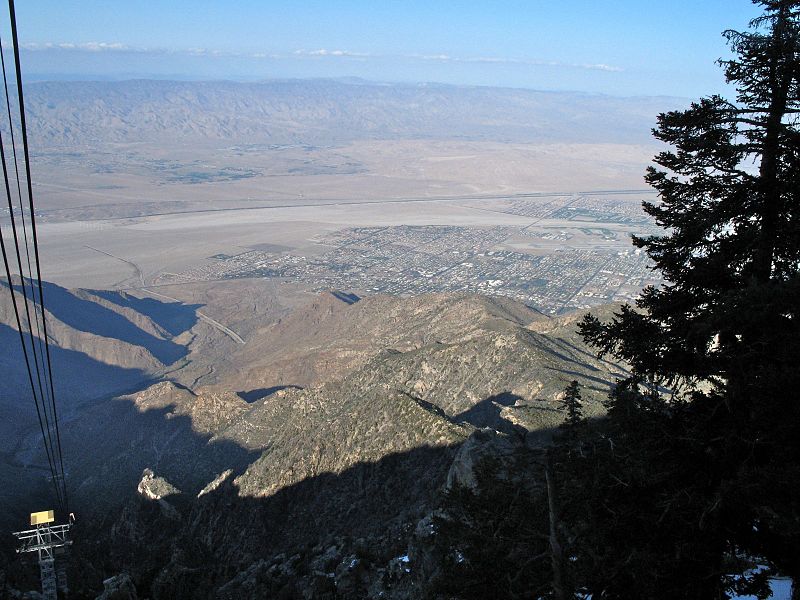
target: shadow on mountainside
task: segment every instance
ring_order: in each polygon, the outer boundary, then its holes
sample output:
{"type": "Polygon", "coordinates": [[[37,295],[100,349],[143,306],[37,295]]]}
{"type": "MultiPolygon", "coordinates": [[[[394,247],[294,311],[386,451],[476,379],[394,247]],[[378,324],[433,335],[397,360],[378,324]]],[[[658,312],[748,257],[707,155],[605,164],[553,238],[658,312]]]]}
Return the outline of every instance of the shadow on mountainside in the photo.
{"type": "Polygon", "coordinates": [[[199,321],[195,311],[203,306],[199,304],[185,304],[181,302],[165,302],[150,298],[141,298],[122,292],[107,290],[89,290],[91,294],[95,295],[119,306],[129,308],[148,317],[159,326],[173,336],[177,336],[193,327],[199,321]]]}
{"type": "Polygon", "coordinates": [[[343,302],[349,305],[355,304],[362,299],[356,294],[339,290],[331,290],[330,294],[343,302]]]}
{"type": "Polygon", "coordinates": [[[252,403],[267,397],[279,391],[287,389],[293,389],[300,390],[305,389],[301,386],[289,384],[285,385],[278,385],[265,388],[261,388],[245,391],[236,392],[238,396],[248,403],[252,403]]]}
{"type": "MultiPolygon", "coordinates": [[[[49,472],[43,450],[41,434],[27,372],[24,365],[18,331],[0,322],[0,371],[4,380],[0,390],[0,481],[4,483],[0,488],[0,530],[5,531],[26,524],[28,513],[49,502],[50,494],[49,472]]],[[[59,418],[62,424],[72,418],[81,405],[95,399],[140,385],[151,376],[139,369],[127,369],[102,363],[81,352],[65,349],[52,345],[50,349],[59,418]]]]}
{"type": "MultiPolygon", "coordinates": [[[[124,570],[131,573],[141,594],[157,598],[203,598],[202,591],[218,587],[255,562],[282,552],[307,557],[313,545],[337,546],[341,553],[358,551],[360,559],[384,563],[407,552],[407,543],[417,523],[434,507],[458,446],[422,447],[386,456],[375,462],[358,462],[340,473],[323,472],[263,498],[240,497],[233,481],[264,451],[247,451],[231,441],[209,442],[209,436],[195,431],[188,416],[169,416],[173,406],[141,412],[128,400],[111,400],[62,433],[70,478],[71,508],[79,518],[74,533],[76,558],[83,573],[70,575],[75,590],[85,586],[99,593],[103,579],[124,570]],[[137,496],[136,489],[145,468],[149,468],[184,492],[164,498],[178,513],[166,512],[160,502],[137,496]],[[229,469],[233,469],[220,486],[197,498],[199,489],[229,469]],[[147,594],[156,587],[158,594],[147,594]]],[[[29,506],[40,506],[42,489],[31,491],[10,530],[24,528],[29,506]]],[[[313,568],[307,563],[300,568],[313,577],[313,568]]],[[[28,580],[33,581],[34,565],[28,566],[28,580]]],[[[1,542],[14,543],[4,536],[1,542]]]]}
{"type": "Polygon", "coordinates": [[[620,370],[619,372],[613,374],[621,379],[626,377],[630,374],[619,366],[620,365],[611,361],[606,358],[598,358],[598,356],[578,346],[559,337],[553,336],[548,338],[554,344],[563,348],[567,351],[572,351],[578,354],[599,362],[609,367],[620,370]]]}
{"type": "Polygon", "coordinates": [[[546,366],[546,369],[572,377],[580,383],[582,387],[606,394],[615,387],[616,382],[585,374],[580,372],[567,369],[562,369],[546,366]]]}
{"type": "Polygon", "coordinates": [[[571,363],[595,372],[600,370],[585,360],[581,360],[582,357],[590,358],[597,361],[596,357],[569,344],[551,337],[538,336],[534,337],[531,337],[536,347],[565,363],[571,363]],[[580,356],[569,356],[573,351],[580,356]],[[562,347],[567,345],[567,348],[562,347]]]}
{"type": "MultiPolygon", "coordinates": [[[[531,450],[516,438],[480,430],[463,445],[423,446],[385,456],[374,462],[358,462],[338,473],[324,472],[283,488],[268,497],[239,497],[232,477],[185,509],[181,524],[168,523],[154,502],[139,498],[129,505],[123,518],[115,524],[116,537],[102,539],[112,551],[97,563],[103,577],[120,571],[120,565],[137,565],[134,575],[139,591],[156,599],[167,598],[178,600],[200,597],[232,598],[301,598],[297,590],[311,591],[313,598],[361,598],[382,596],[374,587],[368,592],[368,586],[378,581],[396,590],[406,586],[410,592],[424,583],[433,570],[431,536],[436,534],[429,516],[442,506],[443,494],[450,482],[463,485],[475,478],[473,467],[483,460],[513,461],[531,450]],[[122,531],[132,533],[130,540],[118,537],[122,531]]],[[[552,438],[555,428],[541,431],[543,441],[552,438]]]]}
{"type": "MultiPolygon", "coordinates": [[[[276,597],[288,578],[266,573],[268,563],[258,567],[260,559],[269,560],[283,552],[298,578],[317,582],[319,573],[338,573],[355,559],[376,570],[406,554],[419,522],[437,507],[454,460],[467,461],[460,471],[469,470],[469,462],[459,450],[461,443],[426,445],[384,456],[375,462],[357,462],[337,473],[323,471],[287,486],[266,497],[240,497],[235,479],[239,476],[249,477],[251,486],[266,488],[270,482],[257,480],[264,470],[246,471],[257,459],[269,459],[282,448],[271,446],[251,451],[228,439],[218,440],[198,429],[192,419],[175,411],[190,404],[196,397],[175,386],[175,399],[143,411],[128,397],[98,402],[62,430],[73,510],[79,516],[75,534],[75,556],[80,568],[71,583],[79,590],[99,592],[104,578],[126,571],[131,574],[142,597],[183,599],[203,597],[256,564],[261,596],[234,588],[229,597],[276,597]],[[166,497],[163,502],[138,496],[135,489],[147,467],[184,492],[166,497]],[[218,483],[198,498],[198,492],[216,479],[218,483]]],[[[519,396],[503,391],[458,416],[480,423],[484,412],[514,405],[519,396]]],[[[493,453],[493,445],[479,442],[477,457],[493,453]]],[[[522,443],[517,435],[500,443],[506,450],[522,443]]],[[[320,438],[319,443],[335,444],[336,440],[320,438]]],[[[485,439],[494,439],[490,433],[480,432],[485,439]]],[[[30,503],[41,501],[31,492],[30,503]]]]}
{"type": "MultiPolygon", "coordinates": [[[[118,510],[135,491],[145,468],[150,468],[189,495],[196,494],[219,474],[230,469],[233,477],[238,476],[261,452],[249,451],[228,440],[210,441],[211,434],[196,431],[189,416],[174,413],[175,404],[142,410],[126,397],[96,401],[82,410],[79,418],[62,420],[61,437],[72,510],[81,517],[96,518],[106,512],[118,510]]],[[[0,529],[23,528],[33,507],[53,503],[43,447],[34,413],[28,420],[31,437],[35,437],[33,466],[22,465],[8,453],[0,453],[0,470],[21,469],[32,476],[16,481],[14,492],[15,502],[22,505],[18,510],[0,516],[0,529]]],[[[6,432],[11,439],[24,435],[16,425],[6,432]]],[[[27,399],[32,412],[34,404],[27,399]]]]}
{"type": "Polygon", "coordinates": [[[76,542],[76,551],[82,554],[79,560],[90,562],[95,572],[91,582],[97,590],[102,579],[125,570],[132,575],[140,594],[159,599],[282,597],[277,593],[293,580],[313,586],[315,598],[366,597],[362,592],[352,596],[329,596],[334,574],[358,562],[363,570],[380,568],[408,553],[408,547],[418,523],[436,507],[458,447],[425,447],[383,457],[378,462],[358,463],[340,473],[322,473],[282,489],[267,498],[239,497],[231,475],[221,486],[196,500],[166,499],[182,512],[179,520],[168,518],[156,502],[139,497],[133,498],[116,521],[84,523],[75,534],[83,539],[76,542]],[[229,583],[239,574],[253,567],[257,569],[258,590],[237,588],[229,583]],[[272,561],[288,560],[294,572],[290,577],[266,571],[272,561]],[[210,593],[226,584],[226,593],[210,593]]]}
{"type": "MultiPolygon", "coordinates": [[[[142,329],[123,315],[97,303],[77,296],[66,289],[51,283],[43,282],[42,286],[47,310],[61,322],[76,330],[108,338],[120,340],[129,344],[143,347],[162,363],[168,366],[186,355],[188,351],[184,346],[154,335],[142,329]]],[[[194,314],[194,308],[182,305],[183,311],[194,314]]],[[[21,294],[22,290],[21,285],[14,285],[14,290],[21,294]]],[[[30,288],[27,292],[30,298],[30,288]]],[[[34,297],[38,299],[38,292],[34,297]]],[[[189,319],[184,318],[187,324],[189,319]]]]}
{"type": "Polygon", "coordinates": [[[80,420],[70,424],[63,432],[65,454],[69,453],[70,468],[75,474],[72,483],[77,504],[90,514],[108,507],[117,507],[135,490],[145,468],[149,468],[187,494],[195,495],[222,472],[231,469],[233,478],[237,476],[262,452],[246,449],[231,440],[212,440],[213,432],[198,431],[196,425],[188,415],[177,413],[178,403],[143,409],[126,397],[107,400],[97,404],[83,414],[80,420]],[[96,493],[102,489],[108,498],[98,498],[96,493]]]}
{"type": "MultiPolygon", "coordinates": [[[[59,403],[68,413],[74,406],[89,400],[132,388],[150,379],[151,375],[140,369],[130,369],[104,363],[80,351],[61,348],[51,343],[50,351],[55,391],[59,403]]],[[[0,347],[4,349],[0,364],[2,368],[3,384],[0,388],[0,406],[13,405],[19,409],[18,417],[27,414],[34,416],[34,406],[31,397],[30,385],[17,330],[0,323],[0,347]]],[[[31,363],[33,366],[33,359],[28,345],[31,363]]]]}
{"type": "Polygon", "coordinates": [[[474,405],[469,409],[453,416],[451,420],[456,423],[468,423],[478,428],[488,427],[506,433],[515,433],[518,427],[502,416],[502,407],[514,406],[522,397],[509,391],[505,391],[487,398],[474,405]]]}

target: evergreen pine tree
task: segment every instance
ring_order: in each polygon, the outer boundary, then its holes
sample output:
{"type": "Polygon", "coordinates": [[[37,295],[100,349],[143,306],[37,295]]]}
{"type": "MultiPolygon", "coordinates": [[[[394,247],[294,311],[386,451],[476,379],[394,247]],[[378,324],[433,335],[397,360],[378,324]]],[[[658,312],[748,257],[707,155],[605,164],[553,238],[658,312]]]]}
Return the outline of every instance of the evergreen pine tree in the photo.
{"type": "MultiPolygon", "coordinates": [[[[738,89],[735,101],[713,96],[692,104],[689,109],[660,115],[654,137],[674,147],[657,155],[645,178],[660,194],[660,203],[644,203],[645,210],[665,230],[662,236],[634,237],[634,245],[645,250],[665,279],[663,287],[645,289],[635,308],[626,306],[607,324],[587,315],[580,327],[586,341],[632,365],[632,377],[622,384],[635,392],[643,381],[649,391],[625,407],[645,410],[658,405],[672,422],[679,421],[687,444],[696,447],[698,460],[685,468],[698,470],[695,486],[687,493],[699,499],[693,515],[708,554],[718,558],[705,566],[709,580],[723,587],[723,556],[741,551],[762,554],[800,582],[800,535],[798,494],[790,491],[800,477],[800,404],[797,400],[800,350],[800,21],[799,0],[754,0],[765,11],[746,32],[724,32],[735,58],[721,62],[728,81],[738,89]]],[[[661,520],[669,520],[669,503],[661,520]]]]}
{"type": "Polygon", "coordinates": [[[564,389],[564,396],[560,402],[560,406],[566,410],[567,414],[564,422],[562,426],[568,430],[574,430],[583,418],[582,406],[580,388],[578,381],[574,380],[564,389]]]}

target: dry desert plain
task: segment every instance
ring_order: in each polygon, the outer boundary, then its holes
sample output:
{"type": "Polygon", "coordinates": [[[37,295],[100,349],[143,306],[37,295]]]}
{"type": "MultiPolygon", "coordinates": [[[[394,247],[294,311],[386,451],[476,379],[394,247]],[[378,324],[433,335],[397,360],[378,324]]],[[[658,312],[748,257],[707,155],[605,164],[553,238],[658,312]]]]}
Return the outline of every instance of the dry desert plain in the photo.
{"type": "MultiPolygon", "coordinates": [[[[581,271],[543,309],[565,308],[610,258],[626,252],[640,268],[641,259],[630,251],[629,234],[651,230],[640,209],[641,200],[653,197],[640,179],[655,147],[618,144],[516,144],[412,140],[354,142],[337,147],[279,146],[197,146],[189,150],[180,145],[170,151],[160,145],[120,144],[84,152],[50,152],[35,156],[33,174],[45,279],[66,287],[133,289],[168,285],[178,298],[180,284],[229,282],[248,273],[232,276],[229,269],[204,269],[230,257],[269,248],[254,258],[261,260],[272,255],[330,262],[332,246],[359,247],[360,239],[341,240],[343,233],[360,228],[390,228],[364,251],[380,259],[382,245],[424,253],[432,235],[441,240],[427,251],[438,256],[454,232],[459,234],[452,251],[466,252],[457,262],[468,262],[469,256],[502,251],[537,257],[577,252],[591,263],[580,267],[565,259],[541,268],[534,278],[556,282],[575,269],[581,271]],[[390,231],[404,227],[418,228],[395,240],[390,231]],[[486,239],[475,232],[496,231],[486,239]]],[[[384,290],[386,277],[377,271],[370,276],[332,281],[339,287],[360,293],[384,290]]],[[[271,277],[296,289],[315,290],[330,282],[324,277],[314,282],[313,269],[300,274],[271,277]]],[[[647,273],[638,268],[633,279],[617,285],[607,298],[625,297],[647,282],[647,273]]],[[[516,279],[515,289],[524,283],[524,273],[495,276],[491,267],[478,276],[491,281],[516,279]]],[[[441,277],[437,288],[448,291],[456,284],[441,277]]],[[[502,294],[502,285],[484,291],[502,294]]],[[[412,285],[399,293],[415,293],[412,285]]]]}

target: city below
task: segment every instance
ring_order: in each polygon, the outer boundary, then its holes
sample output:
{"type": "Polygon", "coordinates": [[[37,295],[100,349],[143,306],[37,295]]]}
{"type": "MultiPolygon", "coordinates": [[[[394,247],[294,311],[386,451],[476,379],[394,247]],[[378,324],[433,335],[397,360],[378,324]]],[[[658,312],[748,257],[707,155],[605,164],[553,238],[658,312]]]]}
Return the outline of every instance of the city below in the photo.
{"type": "Polygon", "coordinates": [[[199,266],[177,273],[162,273],[153,279],[155,285],[261,277],[300,284],[316,291],[336,289],[365,294],[411,295],[440,292],[469,292],[513,298],[547,314],[556,314],[616,301],[632,301],[645,286],[659,283],[658,274],[651,270],[646,256],[630,245],[630,233],[646,234],[654,229],[641,210],[640,199],[578,196],[482,201],[488,211],[517,215],[529,224],[514,226],[403,225],[344,228],[315,236],[310,241],[320,249],[315,253],[299,253],[281,245],[264,244],[237,254],[215,254],[199,266]]]}

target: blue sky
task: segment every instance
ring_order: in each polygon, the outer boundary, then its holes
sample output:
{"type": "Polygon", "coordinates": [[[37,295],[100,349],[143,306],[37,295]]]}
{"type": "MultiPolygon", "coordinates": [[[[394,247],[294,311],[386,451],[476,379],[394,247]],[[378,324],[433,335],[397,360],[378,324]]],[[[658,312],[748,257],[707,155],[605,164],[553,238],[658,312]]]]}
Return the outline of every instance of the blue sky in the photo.
{"type": "Polygon", "coordinates": [[[378,81],[435,82],[472,85],[494,85],[553,90],[573,90],[621,95],[667,95],[693,97],[724,90],[724,80],[714,61],[727,53],[720,31],[727,28],[743,29],[758,10],[749,0],[593,0],[539,1],[333,0],[327,2],[234,0],[117,1],[113,0],[27,0],[17,5],[21,41],[25,47],[23,69],[29,78],[73,77],[90,78],[169,77],[188,79],[258,79],[292,77],[359,77],[378,81]]]}

